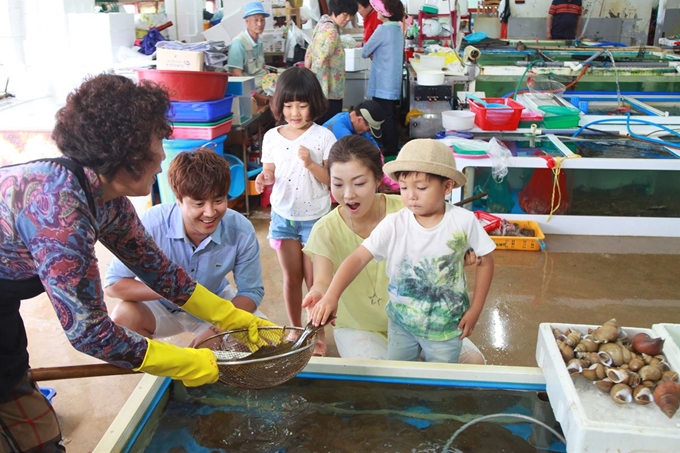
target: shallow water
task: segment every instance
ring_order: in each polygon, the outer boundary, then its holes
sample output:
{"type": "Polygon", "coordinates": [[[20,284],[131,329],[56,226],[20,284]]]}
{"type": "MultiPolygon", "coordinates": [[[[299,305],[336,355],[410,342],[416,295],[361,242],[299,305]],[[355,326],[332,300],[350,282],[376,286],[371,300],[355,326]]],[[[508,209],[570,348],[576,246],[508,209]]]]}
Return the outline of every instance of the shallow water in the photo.
{"type": "MultiPolygon", "coordinates": [[[[222,386],[208,386],[190,390],[187,401],[171,399],[145,452],[339,452],[363,452],[416,453],[439,452],[454,432],[464,424],[483,415],[498,413],[519,413],[554,423],[550,409],[536,391],[455,388],[414,385],[305,379],[295,379],[273,389],[254,391],[237,390],[222,386]]],[[[480,422],[469,427],[456,438],[452,446],[463,452],[508,452],[517,453],[541,451],[563,452],[565,447],[539,426],[507,417],[495,422],[480,422]]]]}
{"type": "Polygon", "coordinates": [[[584,141],[580,141],[576,143],[574,153],[582,157],[595,158],[644,159],[677,159],[678,157],[661,145],[657,144],[630,140],[593,140],[592,142],[584,141]]]}

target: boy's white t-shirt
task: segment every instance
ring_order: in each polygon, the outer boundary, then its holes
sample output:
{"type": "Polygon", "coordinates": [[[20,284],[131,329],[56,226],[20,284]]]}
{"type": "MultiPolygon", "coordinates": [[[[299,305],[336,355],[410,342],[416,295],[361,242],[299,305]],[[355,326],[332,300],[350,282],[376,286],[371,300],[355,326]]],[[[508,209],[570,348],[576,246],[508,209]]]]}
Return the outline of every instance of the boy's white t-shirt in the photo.
{"type": "Polygon", "coordinates": [[[337,141],[333,133],[329,130],[314,123],[310,128],[299,137],[292,141],[282,136],[279,131],[282,126],[269,130],[264,136],[261,162],[275,164],[275,180],[270,198],[273,212],[287,219],[297,221],[315,220],[330,212],[331,200],[328,186],[318,181],[310,171],[304,167],[303,163],[298,157],[299,145],[303,146],[310,150],[311,157],[314,162],[320,165],[327,159],[332,145],[337,141]]]}
{"type": "Polygon", "coordinates": [[[406,208],[383,219],[363,243],[376,260],[386,260],[386,271],[389,281],[388,291],[390,299],[386,309],[389,318],[417,337],[435,341],[443,341],[457,337],[460,333],[457,329],[458,323],[470,305],[466,284],[464,265],[464,253],[471,247],[479,257],[486,255],[495,250],[495,244],[471,211],[447,203],[444,216],[439,224],[432,228],[425,228],[418,223],[413,213],[406,208]]]}

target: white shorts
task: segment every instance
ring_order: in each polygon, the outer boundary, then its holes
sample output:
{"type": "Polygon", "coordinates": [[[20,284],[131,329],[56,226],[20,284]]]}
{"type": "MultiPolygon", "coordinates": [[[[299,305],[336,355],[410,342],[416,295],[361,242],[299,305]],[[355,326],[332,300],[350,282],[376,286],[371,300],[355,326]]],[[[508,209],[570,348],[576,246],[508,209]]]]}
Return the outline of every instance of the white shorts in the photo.
{"type": "MultiPolygon", "coordinates": [[[[156,324],[156,330],[151,338],[164,338],[187,332],[197,335],[212,327],[211,324],[186,312],[176,305],[169,306],[159,300],[143,302],[151,311],[154,316],[156,324]]],[[[236,296],[236,291],[228,284],[218,296],[227,300],[231,300],[236,296]]],[[[258,309],[253,315],[266,319],[266,316],[258,309]]]]}
{"type": "MultiPolygon", "coordinates": [[[[385,360],[387,359],[387,337],[386,333],[375,332],[356,329],[345,327],[340,328],[336,327],[333,330],[335,342],[340,356],[346,358],[385,360]]],[[[478,348],[469,338],[465,338],[462,342],[460,355],[458,363],[465,364],[486,364],[486,360],[481,352],[478,348]]]]}

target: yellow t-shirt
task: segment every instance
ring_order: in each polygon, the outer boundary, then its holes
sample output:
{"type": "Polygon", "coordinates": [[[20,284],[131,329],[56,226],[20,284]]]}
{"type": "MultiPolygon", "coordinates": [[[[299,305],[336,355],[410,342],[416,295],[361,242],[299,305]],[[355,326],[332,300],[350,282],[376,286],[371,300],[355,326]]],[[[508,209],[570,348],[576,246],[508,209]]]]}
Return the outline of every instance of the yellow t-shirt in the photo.
{"type": "MultiPolygon", "coordinates": [[[[385,261],[377,262],[373,259],[349,286],[340,298],[337,315],[336,326],[345,327],[382,333],[386,336],[387,326],[387,316],[385,310],[385,306],[389,300],[387,289],[388,281],[385,270],[385,261]],[[374,292],[380,299],[379,303],[371,303],[371,297],[374,292]]],[[[331,261],[336,271],[344,259],[351,253],[363,242],[362,238],[355,234],[343,220],[338,207],[317,221],[303,250],[313,261],[315,255],[323,256],[331,261]]],[[[386,214],[394,213],[403,208],[400,195],[386,195],[386,214]]]]}

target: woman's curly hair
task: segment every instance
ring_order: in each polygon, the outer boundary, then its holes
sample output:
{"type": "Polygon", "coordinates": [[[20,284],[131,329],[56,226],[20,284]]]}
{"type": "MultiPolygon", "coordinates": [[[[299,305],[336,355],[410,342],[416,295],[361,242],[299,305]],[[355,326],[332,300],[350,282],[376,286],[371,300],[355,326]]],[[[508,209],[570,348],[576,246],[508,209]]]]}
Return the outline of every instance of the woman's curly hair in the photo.
{"type": "Polygon", "coordinates": [[[169,96],[165,90],[152,82],[142,80],[137,85],[126,77],[108,74],[101,74],[87,79],[80,87],[68,95],[65,106],[58,111],[52,137],[63,154],[80,164],[91,169],[108,180],[112,180],[120,169],[125,169],[134,177],[139,177],[145,163],[152,159],[151,143],[152,137],[165,138],[170,136],[172,129],[168,122],[168,113],[171,106],[169,96]]]}

